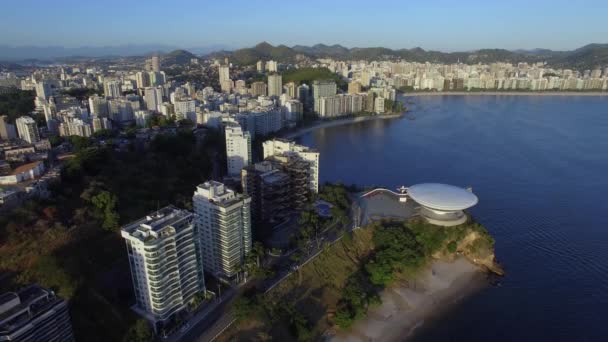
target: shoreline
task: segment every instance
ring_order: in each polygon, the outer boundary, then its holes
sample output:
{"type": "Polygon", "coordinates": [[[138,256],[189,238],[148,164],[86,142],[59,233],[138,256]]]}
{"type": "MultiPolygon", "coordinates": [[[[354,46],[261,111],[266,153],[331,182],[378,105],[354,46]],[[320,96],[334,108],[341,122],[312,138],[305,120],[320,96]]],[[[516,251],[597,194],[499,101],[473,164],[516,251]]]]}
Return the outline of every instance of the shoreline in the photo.
{"type": "Polygon", "coordinates": [[[405,97],[428,96],[498,96],[502,95],[509,96],[608,96],[608,91],[588,92],[570,92],[566,91],[548,92],[525,92],[493,91],[481,91],[477,92],[459,91],[449,91],[445,92],[418,92],[400,93],[398,94],[405,97]]]}
{"type": "Polygon", "coordinates": [[[417,331],[427,321],[444,313],[463,299],[482,289],[488,285],[486,272],[463,257],[459,257],[452,262],[437,260],[433,261],[423,272],[416,277],[413,288],[404,283],[386,289],[381,293],[382,303],[379,307],[370,309],[365,318],[357,322],[347,331],[337,333],[329,339],[336,342],[357,341],[401,341],[414,337],[417,331]]]}
{"type": "Polygon", "coordinates": [[[311,126],[305,127],[300,128],[292,132],[281,135],[281,138],[288,139],[292,139],[313,131],[317,129],[322,128],[332,127],[344,125],[375,120],[381,120],[394,119],[403,117],[403,114],[381,114],[383,115],[364,116],[347,118],[345,119],[340,119],[329,121],[323,121],[316,123],[311,126]]]}

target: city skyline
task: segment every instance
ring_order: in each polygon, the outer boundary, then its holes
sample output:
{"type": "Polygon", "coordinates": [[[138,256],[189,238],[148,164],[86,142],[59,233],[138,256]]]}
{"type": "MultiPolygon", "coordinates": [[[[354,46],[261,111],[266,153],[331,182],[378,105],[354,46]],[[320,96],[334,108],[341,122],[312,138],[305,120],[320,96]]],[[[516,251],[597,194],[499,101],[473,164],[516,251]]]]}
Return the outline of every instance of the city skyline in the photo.
{"type": "Polygon", "coordinates": [[[557,50],[570,50],[589,43],[603,43],[608,30],[603,24],[602,16],[608,9],[608,4],[598,1],[585,1],[585,13],[580,14],[571,3],[563,1],[540,1],[532,3],[517,1],[503,4],[469,1],[456,5],[443,1],[420,4],[406,4],[392,1],[371,8],[363,3],[338,1],[327,4],[315,0],[304,4],[282,3],[271,1],[262,5],[240,1],[201,4],[189,0],[170,6],[156,6],[137,1],[126,3],[111,0],[103,3],[84,3],[72,1],[60,1],[42,12],[35,1],[23,1],[11,4],[10,15],[0,16],[0,30],[11,33],[0,38],[0,45],[15,47],[30,46],[44,47],[59,46],[67,48],[133,45],[163,45],[182,48],[219,48],[234,49],[252,46],[264,40],[274,45],[282,44],[289,45],[340,44],[349,48],[382,46],[395,49],[421,47],[428,50],[451,51],[468,51],[485,48],[524,49],[543,48],[557,50]],[[165,25],[149,25],[151,17],[159,21],[168,20],[165,25]],[[111,17],[93,14],[112,10],[111,17]],[[567,21],[570,25],[555,25],[567,21]],[[275,9],[282,9],[274,14],[275,9]]]}

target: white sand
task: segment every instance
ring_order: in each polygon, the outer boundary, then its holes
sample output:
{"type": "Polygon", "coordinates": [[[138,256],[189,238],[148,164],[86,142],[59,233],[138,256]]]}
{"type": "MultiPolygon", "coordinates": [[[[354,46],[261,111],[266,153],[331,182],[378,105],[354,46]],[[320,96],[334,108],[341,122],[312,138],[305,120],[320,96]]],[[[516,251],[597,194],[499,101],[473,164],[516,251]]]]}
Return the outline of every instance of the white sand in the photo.
{"type": "Polygon", "coordinates": [[[350,330],[332,337],[332,341],[401,341],[408,337],[418,327],[423,324],[425,319],[437,314],[463,297],[484,286],[485,274],[477,267],[464,258],[458,258],[455,262],[434,261],[429,268],[419,275],[411,287],[404,286],[400,287],[396,286],[386,290],[381,294],[382,300],[382,305],[369,311],[366,318],[354,324],[350,330]]]}

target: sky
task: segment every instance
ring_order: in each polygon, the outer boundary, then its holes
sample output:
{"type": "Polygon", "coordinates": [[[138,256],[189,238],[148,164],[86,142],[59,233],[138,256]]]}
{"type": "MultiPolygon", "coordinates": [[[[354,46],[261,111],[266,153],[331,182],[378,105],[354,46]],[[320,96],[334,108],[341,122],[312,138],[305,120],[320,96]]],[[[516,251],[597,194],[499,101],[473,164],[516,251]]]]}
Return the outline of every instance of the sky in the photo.
{"type": "Polygon", "coordinates": [[[288,45],[339,44],[349,47],[368,47],[411,48],[416,47],[445,51],[462,51],[483,48],[529,49],[534,48],[548,48],[558,50],[574,49],[589,43],[608,43],[608,1],[516,0],[456,1],[360,0],[281,0],[212,0],[126,0],[76,0],[21,0],[15,1],[2,0],[0,15],[0,45],[19,46],[110,46],[130,44],[161,44],[185,48],[218,45],[236,48],[252,46],[262,41],[288,45]]]}

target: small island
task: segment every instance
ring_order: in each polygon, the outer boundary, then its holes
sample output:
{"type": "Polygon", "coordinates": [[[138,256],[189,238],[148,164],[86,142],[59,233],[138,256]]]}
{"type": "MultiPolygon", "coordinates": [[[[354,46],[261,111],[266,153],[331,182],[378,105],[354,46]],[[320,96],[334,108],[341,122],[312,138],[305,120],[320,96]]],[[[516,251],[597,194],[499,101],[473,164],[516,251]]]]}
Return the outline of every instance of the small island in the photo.
{"type": "Polygon", "coordinates": [[[503,275],[502,268],[495,261],[494,240],[485,228],[462,210],[477,203],[477,198],[470,190],[441,184],[420,184],[394,191],[377,189],[351,194],[351,213],[353,217],[353,229],[331,243],[326,242],[319,255],[299,267],[289,278],[262,294],[255,291],[246,291],[234,304],[235,324],[217,338],[221,341],[278,339],[283,341],[296,340],[305,341],[326,338],[338,341],[367,340],[389,341],[400,340],[411,334],[424,319],[434,315],[458,299],[486,285],[490,274],[503,275]]]}

